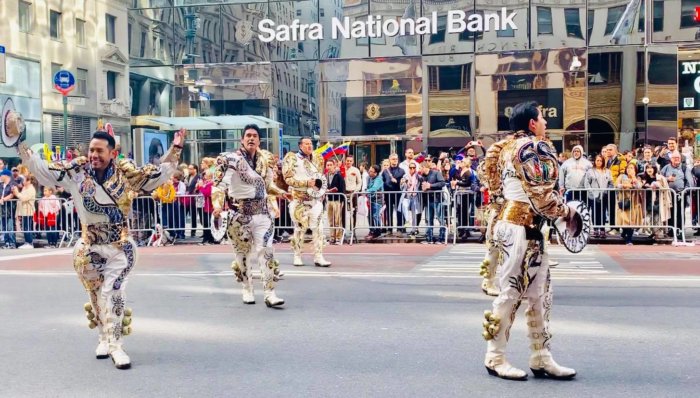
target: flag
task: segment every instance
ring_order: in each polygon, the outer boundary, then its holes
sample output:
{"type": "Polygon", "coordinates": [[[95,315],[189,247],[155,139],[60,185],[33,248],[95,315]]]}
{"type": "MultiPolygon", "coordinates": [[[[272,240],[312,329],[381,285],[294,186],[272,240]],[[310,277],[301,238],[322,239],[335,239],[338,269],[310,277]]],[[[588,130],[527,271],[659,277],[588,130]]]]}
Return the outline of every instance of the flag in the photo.
{"type": "Polygon", "coordinates": [[[314,150],[314,153],[319,154],[321,154],[330,148],[331,148],[331,144],[329,143],[327,143],[323,145],[314,150]]]}
{"type": "Polygon", "coordinates": [[[316,149],[314,152],[321,155],[322,156],[324,160],[332,156],[333,152],[333,148],[331,144],[327,143],[322,146],[316,149]]]}
{"type": "Polygon", "coordinates": [[[427,158],[427,154],[423,152],[420,152],[414,159],[414,161],[420,164],[421,163],[427,158]]]}
{"type": "Polygon", "coordinates": [[[345,142],[341,144],[341,145],[334,149],[335,156],[336,155],[343,155],[348,153],[350,148],[350,142],[345,142]]]}
{"type": "MultiPolygon", "coordinates": [[[[622,14],[615,27],[613,30],[610,42],[613,44],[629,44],[629,36],[634,28],[634,21],[641,5],[641,0],[631,0],[622,14]]],[[[645,16],[645,18],[652,18],[652,16],[645,16]]]]}
{"type": "MultiPolygon", "coordinates": [[[[418,41],[416,35],[403,35],[395,37],[394,46],[398,47],[402,50],[402,55],[417,55],[418,51],[418,41]]],[[[410,0],[410,1],[403,14],[402,19],[415,19],[416,15],[416,5],[414,0],[410,0]]]]}

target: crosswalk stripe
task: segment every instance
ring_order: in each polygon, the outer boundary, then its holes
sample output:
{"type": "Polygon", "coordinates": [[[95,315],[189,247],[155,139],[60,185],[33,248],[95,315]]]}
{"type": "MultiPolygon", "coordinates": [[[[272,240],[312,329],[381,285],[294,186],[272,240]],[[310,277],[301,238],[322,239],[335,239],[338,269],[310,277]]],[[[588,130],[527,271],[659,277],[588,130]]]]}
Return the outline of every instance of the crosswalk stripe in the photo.
{"type": "MultiPolygon", "coordinates": [[[[478,274],[481,268],[481,263],[484,257],[485,251],[483,247],[465,247],[455,246],[430,259],[416,268],[420,274],[438,274],[454,275],[458,274],[471,275],[478,274]]],[[[549,268],[553,276],[569,276],[574,277],[607,275],[611,273],[604,268],[603,264],[590,254],[577,254],[571,253],[560,247],[550,247],[548,251],[551,259],[559,262],[558,266],[549,268]]]]}

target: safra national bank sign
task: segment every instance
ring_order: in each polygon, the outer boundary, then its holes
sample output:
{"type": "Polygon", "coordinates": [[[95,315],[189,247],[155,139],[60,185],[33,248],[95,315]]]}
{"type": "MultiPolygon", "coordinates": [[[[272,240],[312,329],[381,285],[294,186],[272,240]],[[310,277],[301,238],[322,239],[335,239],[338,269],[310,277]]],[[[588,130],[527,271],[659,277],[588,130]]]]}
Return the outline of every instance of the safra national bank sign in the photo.
{"type": "MultiPolygon", "coordinates": [[[[330,38],[335,39],[341,38],[349,39],[402,36],[437,34],[439,29],[437,12],[432,12],[431,15],[418,18],[399,18],[391,17],[385,19],[381,16],[368,15],[366,19],[358,19],[351,22],[350,17],[338,18],[332,17],[330,28],[330,38]]],[[[476,32],[510,30],[518,30],[513,20],[517,12],[508,12],[506,7],[502,7],[500,12],[483,14],[477,13],[469,14],[460,10],[449,10],[446,17],[446,33],[476,32]]],[[[315,40],[323,40],[329,32],[324,32],[324,26],[319,23],[303,24],[297,18],[290,24],[276,24],[272,19],[264,19],[259,22],[258,27],[260,31],[259,39],[264,42],[279,41],[277,42],[315,40]]]]}

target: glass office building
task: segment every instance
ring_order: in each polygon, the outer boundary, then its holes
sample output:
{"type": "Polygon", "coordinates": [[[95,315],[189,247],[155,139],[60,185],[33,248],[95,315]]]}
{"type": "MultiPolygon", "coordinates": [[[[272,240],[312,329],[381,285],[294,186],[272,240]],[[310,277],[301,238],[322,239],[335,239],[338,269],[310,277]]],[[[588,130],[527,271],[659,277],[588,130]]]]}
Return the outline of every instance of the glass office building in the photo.
{"type": "MultiPolygon", "coordinates": [[[[497,2],[489,0],[134,0],[129,15],[130,82],[132,93],[132,128],[143,124],[144,117],[201,117],[227,115],[256,115],[280,122],[280,128],[268,129],[265,145],[276,151],[294,150],[299,136],[311,136],[322,142],[351,141],[359,161],[377,162],[407,147],[431,151],[458,149],[474,139],[488,144],[507,131],[507,118],[513,104],[533,99],[542,105],[552,140],[561,152],[579,144],[592,154],[610,142],[628,150],[646,142],[654,144],[679,135],[693,143],[700,128],[700,26],[695,12],[700,0],[629,1],[623,0],[505,0],[497,2]],[[376,19],[400,21],[425,17],[435,24],[428,33],[409,35],[374,35],[367,37],[332,36],[339,23],[376,19]],[[449,13],[460,10],[466,15],[501,14],[504,6],[516,28],[454,31],[450,24],[449,13]],[[323,37],[296,29],[267,42],[260,23],[266,19],[269,26],[319,24],[323,37]]],[[[195,159],[235,147],[241,131],[208,129],[198,132],[190,154],[195,159]]]]}

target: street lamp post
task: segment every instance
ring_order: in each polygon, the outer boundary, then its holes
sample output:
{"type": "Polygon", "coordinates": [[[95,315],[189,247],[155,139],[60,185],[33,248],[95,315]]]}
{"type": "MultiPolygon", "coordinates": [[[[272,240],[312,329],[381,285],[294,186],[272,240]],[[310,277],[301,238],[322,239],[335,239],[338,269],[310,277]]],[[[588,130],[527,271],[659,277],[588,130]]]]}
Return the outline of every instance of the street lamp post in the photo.
{"type": "Polygon", "coordinates": [[[644,107],[644,125],[645,130],[644,145],[647,146],[648,144],[648,127],[649,129],[648,122],[648,110],[649,98],[645,96],[642,100],[644,107]]]}

